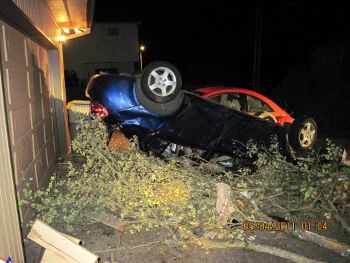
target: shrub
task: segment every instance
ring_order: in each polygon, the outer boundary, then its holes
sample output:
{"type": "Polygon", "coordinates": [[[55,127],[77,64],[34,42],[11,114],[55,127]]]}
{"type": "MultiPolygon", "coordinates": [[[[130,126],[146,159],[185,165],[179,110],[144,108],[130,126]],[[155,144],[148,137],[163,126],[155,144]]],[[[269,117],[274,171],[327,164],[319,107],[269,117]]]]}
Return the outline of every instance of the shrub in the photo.
{"type": "Polygon", "coordinates": [[[216,192],[215,181],[210,174],[194,168],[186,162],[175,160],[164,161],[139,151],[136,138],[133,140],[131,150],[126,152],[119,152],[109,149],[107,145],[108,136],[103,122],[97,118],[87,121],[82,119],[77,128],[77,137],[73,142],[74,153],[68,164],[68,173],[61,177],[53,176],[47,188],[34,193],[29,190],[25,191],[26,200],[22,201],[22,205],[28,205],[36,211],[38,217],[49,224],[65,222],[70,231],[74,225],[89,222],[89,217],[95,214],[112,215],[124,220],[133,221],[131,231],[140,230],[143,226],[147,229],[170,225],[173,221],[180,222],[184,226],[192,227],[200,224],[204,226],[219,226],[216,215],[215,208],[216,192]]]}
{"type": "MultiPolygon", "coordinates": [[[[205,231],[216,229],[216,233],[228,231],[232,237],[242,239],[242,232],[223,227],[218,218],[215,207],[216,197],[216,183],[225,182],[231,186],[233,199],[241,201],[247,207],[259,208],[269,214],[276,214],[287,219],[295,220],[305,216],[315,216],[321,213],[329,217],[331,210],[328,205],[329,200],[344,212],[348,207],[349,174],[347,170],[339,170],[338,163],[339,149],[329,141],[326,153],[318,155],[311,160],[292,163],[286,161],[279,152],[278,142],[273,142],[267,150],[251,141],[247,146],[247,154],[255,159],[254,164],[256,168],[253,172],[246,169],[237,174],[230,171],[214,175],[203,165],[194,165],[186,158],[162,160],[139,151],[136,137],[132,142],[131,150],[126,152],[112,151],[107,145],[108,135],[104,124],[98,117],[90,120],[81,119],[78,128],[77,137],[73,143],[74,153],[69,157],[67,173],[62,175],[52,175],[47,188],[32,192],[30,186],[24,190],[25,200],[21,200],[20,204],[31,207],[40,219],[49,224],[65,223],[68,230],[72,230],[74,226],[88,224],[93,215],[106,215],[130,222],[130,232],[160,227],[171,228],[175,224],[183,229],[192,230],[198,227],[205,231]]],[[[232,219],[240,222],[252,216],[243,209],[235,207],[236,212],[231,215],[232,219]]]]}

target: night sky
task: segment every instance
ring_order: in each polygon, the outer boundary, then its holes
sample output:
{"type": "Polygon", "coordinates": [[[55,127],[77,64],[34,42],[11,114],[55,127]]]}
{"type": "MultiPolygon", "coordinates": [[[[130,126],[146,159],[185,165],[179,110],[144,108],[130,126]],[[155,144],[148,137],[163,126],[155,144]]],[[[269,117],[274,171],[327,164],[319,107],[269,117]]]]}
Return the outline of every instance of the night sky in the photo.
{"type": "MultiPolygon", "coordinates": [[[[157,60],[165,60],[173,63],[180,69],[186,86],[190,88],[194,85],[226,85],[252,88],[253,75],[254,45],[257,8],[257,1],[211,1],[207,4],[202,1],[116,1],[96,0],[94,21],[132,21],[141,22],[139,30],[140,43],[146,45],[147,49],[144,55],[145,64],[157,60]]],[[[309,66],[313,63],[315,51],[318,47],[343,45],[350,42],[348,10],[345,5],[337,1],[304,1],[281,0],[277,1],[262,1],[261,61],[261,72],[260,91],[271,96],[278,101],[282,101],[281,96],[285,96],[286,92],[279,92],[285,80],[290,69],[299,65],[305,65],[309,66]]],[[[288,92],[287,99],[294,101],[288,92]]],[[[311,86],[306,96],[312,94],[311,86]]],[[[328,96],[325,92],[319,96],[328,96]]],[[[294,108],[298,108],[298,102],[294,108]]]]}

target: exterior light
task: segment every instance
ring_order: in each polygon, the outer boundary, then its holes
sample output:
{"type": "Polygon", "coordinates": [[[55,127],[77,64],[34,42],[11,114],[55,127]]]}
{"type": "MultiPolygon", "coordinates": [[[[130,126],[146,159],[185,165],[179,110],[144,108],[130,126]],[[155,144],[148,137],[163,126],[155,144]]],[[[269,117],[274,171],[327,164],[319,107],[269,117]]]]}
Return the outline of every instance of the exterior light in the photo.
{"type": "Polygon", "coordinates": [[[82,30],[76,27],[74,29],[75,34],[78,34],[82,32],[82,30]]]}
{"type": "Polygon", "coordinates": [[[69,34],[70,33],[70,29],[68,28],[62,28],[62,30],[65,34],[69,34]]]}
{"type": "Polygon", "coordinates": [[[140,70],[144,69],[143,68],[143,58],[142,54],[146,49],[145,45],[140,45],[139,48],[139,54],[140,70]]]}
{"type": "Polygon", "coordinates": [[[56,37],[56,41],[61,42],[65,42],[67,39],[67,37],[63,35],[57,35],[56,37]]]}

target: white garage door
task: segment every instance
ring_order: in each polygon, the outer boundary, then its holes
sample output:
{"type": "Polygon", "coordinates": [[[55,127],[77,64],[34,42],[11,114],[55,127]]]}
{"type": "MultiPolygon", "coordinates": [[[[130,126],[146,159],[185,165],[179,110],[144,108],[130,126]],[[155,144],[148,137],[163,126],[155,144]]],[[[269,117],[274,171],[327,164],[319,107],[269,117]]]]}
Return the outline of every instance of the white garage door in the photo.
{"type": "MultiPolygon", "coordinates": [[[[32,177],[36,189],[47,179],[55,162],[56,156],[53,122],[52,93],[49,76],[47,50],[24,35],[20,32],[0,20],[1,31],[0,32],[2,73],[5,93],[5,100],[10,137],[11,151],[15,176],[15,181],[19,198],[22,198],[22,190],[32,177]]],[[[20,214],[22,222],[26,222],[30,216],[28,209],[21,208],[20,214]]]]}

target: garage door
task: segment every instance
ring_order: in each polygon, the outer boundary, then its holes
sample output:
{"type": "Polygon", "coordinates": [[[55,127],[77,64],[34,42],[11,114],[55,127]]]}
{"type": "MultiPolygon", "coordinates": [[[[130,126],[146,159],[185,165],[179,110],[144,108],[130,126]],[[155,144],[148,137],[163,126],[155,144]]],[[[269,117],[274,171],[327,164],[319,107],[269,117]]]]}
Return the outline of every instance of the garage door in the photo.
{"type": "MultiPolygon", "coordinates": [[[[32,177],[34,188],[38,188],[49,176],[55,162],[56,156],[55,143],[53,125],[53,109],[52,92],[50,83],[49,74],[47,50],[4,22],[0,20],[1,31],[0,34],[3,84],[5,92],[5,101],[13,165],[18,196],[22,199],[22,190],[32,177]]],[[[26,208],[21,208],[20,214],[22,222],[27,222],[30,216],[29,212],[26,208]]]]}

